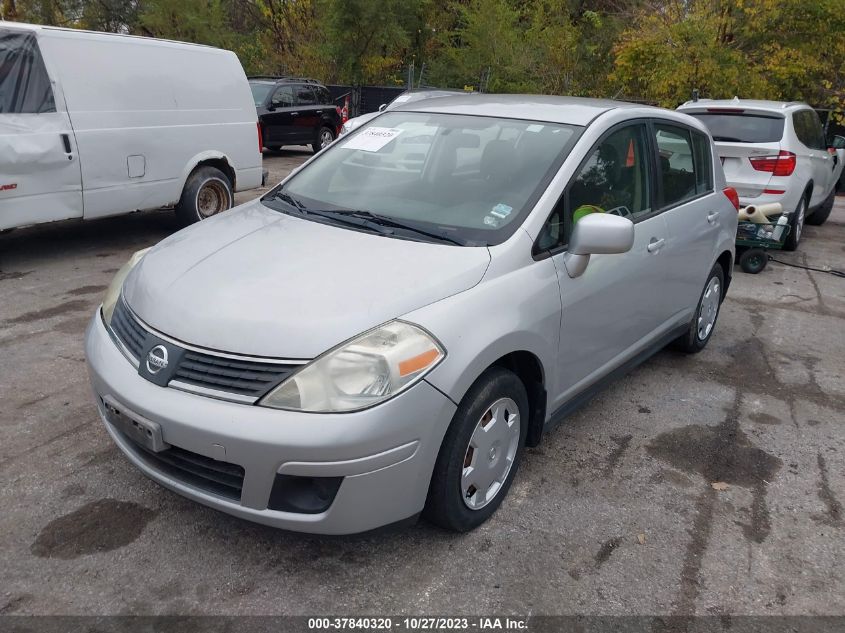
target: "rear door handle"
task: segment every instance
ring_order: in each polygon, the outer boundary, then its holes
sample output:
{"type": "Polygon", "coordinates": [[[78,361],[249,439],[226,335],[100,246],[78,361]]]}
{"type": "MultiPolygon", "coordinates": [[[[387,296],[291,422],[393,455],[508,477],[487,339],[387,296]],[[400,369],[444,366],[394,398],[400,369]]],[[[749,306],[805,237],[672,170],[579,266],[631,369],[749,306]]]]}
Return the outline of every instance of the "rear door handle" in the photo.
{"type": "Polygon", "coordinates": [[[707,215],[707,221],[711,224],[715,224],[718,218],[719,214],[718,212],[714,212],[707,215]]]}
{"type": "Polygon", "coordinates": [[[647,247],[648,252],[654,253],[658,251],[662,248],[665,243],[665,239],[663,238],[659,239],[653,238],[650,242],[647,247]]]}

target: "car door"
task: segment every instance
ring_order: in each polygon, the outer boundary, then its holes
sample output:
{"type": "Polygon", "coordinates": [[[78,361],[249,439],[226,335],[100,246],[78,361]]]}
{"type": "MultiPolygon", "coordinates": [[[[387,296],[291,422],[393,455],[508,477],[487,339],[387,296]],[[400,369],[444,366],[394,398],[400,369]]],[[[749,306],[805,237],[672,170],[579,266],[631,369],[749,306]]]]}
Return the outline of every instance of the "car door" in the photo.
{"type": "Polygon", "coordinates": [[[664,217],[655,210],[653,199],[654,158],[647,132],[647,122],[641,121],[612,128],[590,151],[580,166],[538,239],[537,249],[551,253],[557,270],[562,306],[560,342],[557,371],[559,381],[552,400],[553,410],[632,357],[656,337],[666,319],[667,308],[662,291],[665,276],[664,247],[667,231],[664,217]],[[631,219],[636,227],[633,248],[625,254],[593,255],[582,275],[572,278],[565,267],[566,243],[574,225],[588,213],[613,213],[631,219]]]}
{"type": "Polygon", "coordinates": [[[810,161],[813,181],[813,188],[810,203],[811,208],[820,204],[827,198],[833,183],[835,168],[833,157],[827,150],[823,129],[819,117],[814,110],[807,109],[798,111],[793,114],[795,130],[800,142],[807,148],[810,161]]]}
{"type": "Polygon", "coordinates": [[[658,204],[668,228],[665,250],[666,278],[662,292],[669,305],[671,315],[679,322],[686,321],[696,306],[712,262],[721,224],[720,214],[729,212],[721,200],[716,199],[713,184],[713,169],[710,139],[703,133],[673,122],[654,120],[651,130],[658,156],[656,187],[658,204]]]}
{"type": "Polygon", "coordinates": [[[83,210],[80,163],[71,122],[59,89],[59,83],[52,85],[35,33],[0,28],[0,229],[82,216],[83,210]]]}
{"type": "Polygon", "coordinates": [[[281,85],[276,88],[270,100],[268,111],[264,116],[263,132],[264,136],[264,144],[269,147],[295,143],[294,115],[295,111],[293,89],[291,85],[281,85]]]}
{"type": "Polygon", "coordinates": [[[295,138],[297,143],[311,143],[316,140],[320,124],[321,109],[317,102],[312,86],[308,84],[294,84],[295,112],[292,113],[295,138]]]}

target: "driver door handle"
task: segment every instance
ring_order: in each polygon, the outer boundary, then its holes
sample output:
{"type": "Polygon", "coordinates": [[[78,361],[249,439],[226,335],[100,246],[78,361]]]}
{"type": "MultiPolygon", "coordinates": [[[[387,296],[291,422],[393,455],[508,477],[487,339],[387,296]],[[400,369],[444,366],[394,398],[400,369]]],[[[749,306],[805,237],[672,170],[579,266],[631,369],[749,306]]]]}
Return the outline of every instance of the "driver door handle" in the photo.
{"type": "Polygon", "coordinates": [[[717,219],[718,219],[719,214],[718,212],[714,212],[707,215],[707,221],[711,224],[715,224],[717,219]]]}
{"type": "Polygon", "coordinates": [[[647,250],[652,253],[656,253],[662,248],[665,243],[665,239],[663,238],[660,239],[652,238],[647,247],[647,250]]]}
{"type": "Polygon", "coordinates": [[[288,113],[292,116],[298,116],[299,114],[299,112],[297,111],[293,112],[288,113]]]}

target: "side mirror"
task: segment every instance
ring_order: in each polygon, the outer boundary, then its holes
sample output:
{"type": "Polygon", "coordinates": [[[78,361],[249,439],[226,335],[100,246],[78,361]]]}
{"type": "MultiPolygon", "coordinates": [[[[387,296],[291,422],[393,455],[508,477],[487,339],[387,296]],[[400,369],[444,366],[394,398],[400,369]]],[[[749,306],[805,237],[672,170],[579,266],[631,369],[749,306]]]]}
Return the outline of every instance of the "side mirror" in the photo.
{"type": "Polygon", "coordinates": [[[634,226],[630,219],[615,215],[603,213],[592,213],[579,219],[576,223],[569,241],[568,251],[564,254],[564,265],[571,279],[582,275],[586,269],[592,254],[619,254],[627,252],[632,248],[634,240],[634,226]]]}
{"type": "Polygon", "coordinates": [[[387,107],[387,105],[388,104],[384,103],[380,105],[378,109],[379,112],[383,112],[387,107]]]}
{"type": "Polygon", "coordinates": [[[276,106],[275,104],[271,102],[266,107],[267,110],[272,112],[276,110],[276,106]]]}

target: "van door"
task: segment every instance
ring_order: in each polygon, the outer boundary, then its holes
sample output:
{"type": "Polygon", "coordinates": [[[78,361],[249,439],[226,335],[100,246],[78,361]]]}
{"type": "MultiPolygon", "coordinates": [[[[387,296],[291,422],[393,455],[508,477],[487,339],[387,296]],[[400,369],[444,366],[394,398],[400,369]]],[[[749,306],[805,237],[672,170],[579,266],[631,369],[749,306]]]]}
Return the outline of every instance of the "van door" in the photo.
{"type": "Polygon", "coordinates": [[[68,114],[56,84],[52,85],[34,32],[0,28],[0,229],[83,216],[81,173],[76,143],[68,114]]]}
{"type": "Polygon", "coordinates": [[[561,332],[557,372],[560,380],[552,401],[552,411],[632,357],[660,335],[668,316],[664,297],[666,225],[663,216],[655,211],[652,194],[653,160],[645,122],[617,127],[599,141],[579,168],[567,189],[563,202],[550,218],[538,240],[537,248],[544,251],[551,247],[559,281],[562,305],[561,332]],[[570,277],[564,264],[565,246],[573,226],[587,213],[613,213],[631,219],[635,224],[635,240],[631,250],[625,254],[593,255],[584,273],[574,278],[570,277]]]}

